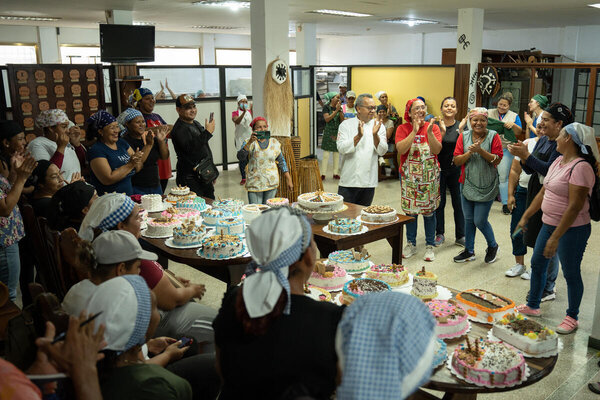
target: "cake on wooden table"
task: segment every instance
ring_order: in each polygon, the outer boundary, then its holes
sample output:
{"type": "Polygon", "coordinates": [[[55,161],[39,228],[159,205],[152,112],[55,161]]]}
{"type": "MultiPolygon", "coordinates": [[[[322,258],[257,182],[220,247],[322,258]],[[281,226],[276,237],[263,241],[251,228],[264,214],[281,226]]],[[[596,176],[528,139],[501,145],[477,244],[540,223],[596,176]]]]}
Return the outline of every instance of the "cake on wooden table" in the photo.
{"type": "Polygon", "coordinates": [[[370,261],[368,260],[370,256],[364,247],[360,253],[354,250],[343,250],[330,253],[328,257],[328,264],[338,266],[346,270],[348,273],[353,274],[361,273],[370,268],[370,261]]]}
{"type": "Polygon", "coordinates": [[[258,204],[249,204],[242,207],[242,215],[246,223],[249,224],[255,219],[264,211],[270,208],[268,205],[258,204]]]}
{"type": "Polygon", "coordinates": [[[162,196],[158,194],[152,194],[148,195],[141,195],[141,206],[142,208],[151,212],[154,212],[159,210],[162,211],[163,203],[162,196]]]}
{"type": "Polygon", "coordinates": [[[436,333],[438,338],[443,339],[447,339],[459,337],[467,333],[470,327],[466,312],[461,306],[457,304],[455,300],[452,299],[447,301],[439,300],[432,300],[426,303],[430,311],[436,320],[436,333]]]}
{"type": "Polygon", "coordinates": [[[245,224],[244,219],[240,216],[231,216],[229,217],[219,218],[216,223],[216,234],[221,234],[222,233],[226,235],[240,235],[244,234],[245,230],[245,224]]]}
{"type": "Polygon", "coordinates": [[[202,248],[201,250],[202,254],[205,258],[218,260],[219,259],[223,259],[235,257],[241,255],[244,251],[242,239],[239,236],[219,234],[214,236],[206,237],[202,240],[202,248]]]}
{"type": "Polygon", "coordinates": [[[508,313],[499,321],[495,322],[492,328],[492,335],[498,339],[503,341],[530,355],[535,356],[558,351],[558,335],[552,330],[531,319],[529,319],[521,314],[508,313]]]}
{"type": "Polygon", "coordinates": [[[242,200],[230,198],[223,199],[219,199],[218,201],[213,202],[212,207],[214,208],[223,210],[228,212],[235,216],[242,215],[242,208],[244,204],[242,200]]]}
{"type": "Polygon", "coordinates": [[[213,208],[202,212],[203,224],[207,226],[216,226],[218,220],[224,218],[234,216],[231,212],[225,210],[213,208]]]}
{"type": "Polygon", "coordinates": [[[347,274],[344,269],[333,265],[327,265],[321,261],[317,261],[314,270],[309,278],[308,283],[314,286],[327,290],[338,290],[343,287],[347,280],[347,274]]]}
{"type": "Polygon", "coordinates": [[[392,287],[396,286],[400,286],[405,284],[409,281],[409,277],[408,272],[402,265],[392,264],[380,264],[371,266],[366,272],[366,278],[378,279],[383,281],[387,283],[392,287]]]}
{"type": "Polygon", "coordinates": [[[516,385],[527,379],[527,367],[523,355],[513,347],[505,343],[489,341],[481,339],[472,342],[467,337],[466,344],[462,344],[456,347],[452,355],[450,368],[458,377],[468,382],[479,386],[492,387],[508,387],[516,385]]]}
{"type": "Polygon", "coordinates": [[[515,307],[514,302],[506,297],[481,289],[469,289],[458,294],[456,298],[459,303],[467,312],[469,318],[476,321],[490,324],[501,319],[508,312],[512,311],[515,307]]]}
{"type": "Polygon", "coordinates": [[[372,205],[361,210],[361,218],[362,222],[367,223],[382,223],[393,222],[397,218],[397,214],[396,210],[388,206],[376,205],[372,205]]]}
{"type": "Polygon", "coordinates": [[[437,287],[437,275],[431,272],[427,271],[423,265],[421,271],[416,272],[413,276],[413,283],[411,291],[411,294],[416,297],[423,299],[432,299],[438,296],[437,287]]]}
{"type": "Polygon", "coordinates": [[[272,207],[283,206],[287,206],[289,205],[289,201],[288,198],[279,197],[275,197],[275,198],[268,199],[266,202],[268,206],[272,207]]]}
{"type": "Polygon", "coordinates": [[[331,294],[327,291],[321,288],[314,286],[306,284],[304,286],[304,292],[306,296],[310,297],[315,300],[320,301],[322,301],[331,302],[332,300],[331,294]]]}
{"type": "Polygon", "coordinates": [[[178,201],[193,200],[196,196],[195,192],[190,191],[189,187],[185,186],[178,185],[178,186],[171,188],[169,193],[167,196],[167,201],[173,203],[177,203],[178,201]]]}
{"type": "Polygon", "coordinates": [[[447,346],[445,342],[441,339],[438,338],[435,343],[434,354],[432,365],[434,369],[438,367],[443,364],[447,357],[447,346]]]}
{"type": "Polygon", "coordinates": [[[180,246],[197,246],[201,244],[203,236],[206,232],[204,227],[198,226],[193,222],[191,223],[187,223],[173,229],[173,244],[180,246]]]}
{"type": "Polygon", "coordinates": [[[342,293],[342,300],[343,304],[349,305],[357,298],[368,293],[373,293],[389,291],[391,290],[390,286],[386,283],[379,280],[367,278],[359,278],[348,282],[344,285],[342,293]]]}
{"type": "Polygon", "coordinates": [[[329,193],[321,191],[316,191],[302,194],[298,196],[298,204],[300,208],[308,213],[315,212],[335,212],[340,211],[343,207],[343,196],[335,193],[329,193]]]}
{"type": "Polygon", "coordinates": [[[344,234],[353,234],[360,233],[362,228],[362,223],[356,219],[348,218],[338,218],[336,217],[328,223],[328,229],[331,233],[344,234]]]}
{"type": "Polygon", "coordinates": [[[195,197],[194,199],[180,200],[176,202],[176,207],[178,208],[182,208],[193,209],[201,212],[205,210],[206,210],[207,206],[205,199],[201,197],[195,197]]]}
{"type": "Polygon", "coordinates": [[[147,228],[145,232],[145,236],[156,237],[168,237],[173,235],[173,229],[176,227],[181,226],[182,222],[176,219],[164,217],[158,218],[149,218],[147,222],[147,228]]]}
{"type": "Polygon", "coordinates": [[[199,220],[201,216],[201,212],[197,210],[189,208],[187,209],[175,207],[170,207],[161,213],[162,217],[177,219],[188,222],[195,222],[199,220]]]}

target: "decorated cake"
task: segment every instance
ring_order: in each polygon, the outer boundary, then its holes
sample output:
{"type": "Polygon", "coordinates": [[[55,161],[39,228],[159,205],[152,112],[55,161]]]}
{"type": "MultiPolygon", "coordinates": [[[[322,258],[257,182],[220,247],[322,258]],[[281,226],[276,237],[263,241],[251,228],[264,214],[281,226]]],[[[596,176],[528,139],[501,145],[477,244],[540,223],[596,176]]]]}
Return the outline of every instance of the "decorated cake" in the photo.
{"type": "Polygon", "coordinates": [[[220,209],[214,208],[207,210],[202,213],[203,220],[203,224],[207,226],[216,226],[219,219],[232,216],[232,214],[228,211],[220,209]]]}
{"type": "Polygon", "coordinates": [[[193,209],[188,209],[175,207],[171,207],[161,213],[162,217],[178,219],[184,221],[191,222],[195,222],[200,219],[201,215],[200,211],[193,209]]]}
{"type": "Polygon", "coordinates": [[[520,314],[514,314],[510,313],[505,315],[500,321],[495,322],[492,328],[492,335],[498,339],[503,341],[530,355],[535,356],[554,352],[558,350],[558,336],[554,331],[520,314]]]}
{"type": "Polygon", "coordinates": [[[205,228],[198,226],[194,222],[185,224],[181,226],[173,229],[173,244],[180,246],[196,246],[200,245],[203,237],[205,233],[205,228]]]}
{"type": "Polygon", "coordinates": [[[431,272],[425,270],[425,267],[422,267],[421,271],[416,272],[413,277],[413,283],[411,291],[411,294],[422,299],[432,299],[438,296],[437,287],[437,275],[431,272]]]}
{"type": "Polygon", "coordinates": [[[467,333],[470,327],[466,312],[461,306],[457,304],[455,300],[452,299],[448,301],[438,300],[432,300],[426,303],[430,311],[436,320],[436,333],[439,339],[447,339],[459,337],[467,333]]]}
{"type": "Polygon", "coordinates": [[[242,240],[239,236],[219,234],[214,236],[206,237],[202,241],[202,256],[209,259],[223,259],[235,257],[243,253],[244,249],[242,240]]]}
{"type": "Polygon", "coordinates": [[[176,206],[178,208],[182,208],[193,209],[201,212],[205,210],[206,210],[207,206],[205,199],[201,197],[196,197],[193,199],[181,200],[177,201],[176,206]]]}
{"type": "Polygon", "coordinates": [[[147,223],[148,215],[148,211],[144,209],[140,208],[139,210],[140,220],[141,218],[140,229],[142,230],[147,229],[147,223]]]}
{"type": "Polygon", "coordinates": [[[362,252],[357,252],[354,250],[342,250],[331,253],[328,257],[328,264],[338,266],[344,269],[351,274],[360,273],[366,271],[370,266],[369,255],[364,247],[362,252]]]}
{"type": "Polygon", "coordinates": [[[246,223],[249,224],[255,219],[264,211],[270,208],[268,205],[258,204],[249,204],[242,207],[242,215],[246,223]]]}
{"type": "Polygon", "coordinates": [[[178,186],[171,188],[169,193],[167,196],[167,201],[175,204],[180,201],[192,200],[196,197],[196,193],[192,192],[187,186],[182,186],[178,185],[178,186]]]}
{"type": "Polygon", "coordinates": [[[227,211],[236,216],[241,214],[243,205],[244,205],[243,201],[238,199],[227,198],[225,199],[220,199],[212,204],[213,208],[215,208],[227,211]]]}
{"type": "Polygon", "coordinates": [[[514,309],[515,305],[513,301],[497,294],[481,289],[469,289],[458,294],[456,298],[459,303],[467,312],[470,319],[484,323],[493,323],[503,318],[502,316],[514,309]]]}
{"type": "Polygon", "coordinates": [[[147,222],[147,229],[145,232],[145,236],[156,237],[168,237],[173,235],[173,229],[176,227],[181,226],[182,222],[176,219],[164,217],[158,218],[149,218],[147,222]]]}
{"type": "Polygon", "coordinates": [[[372,205],[361,210],[361,220],[365,223],[383,223],[395,221],[397,214],[396,210],[388,206],[376,205],[372,205]]]}
{"type": "Polygon", "coordinates": [[[268,199],[266,202],[268,206],[272,207],[281,206],[285,206],[289,205],[289,200],[286,198],[279,197],[275,197],[275,198],[268,199]]]}
{"type": "Polygon", "coordinates": [[[462,379],[468,382],[479,386],[494,387],[507,387],[516,385],[527,379],[527,367],[523,355],[513,347],[503,342],[494,342],[481,339],[477,340],[472,343],[467,337],[466,345],[462,344],[456,347],[453,354],[450,367],[453,373],[462,379]]]}
{"type": "Polygon", "coordinates": [[[304,287],[304,291],[305,295],[313,299],[318,301],[322,301],[331,302],[332,298],[331,294],[327,291],[323,289],[318,287],[305,284],[304,287]]]}
{"type": "Polygon", "coordinates": [[[162,210],[163,205],[162,196],[158,194],[151,194],[147,195],[141,195],[141,206],[142,208],[151,212],[156,211],[162,210]]]}
{"type": "Polygon", "coordinates": [[[343,197],[339,194],[323,192],[324,191],[316,191],[302,194],[298,196],[298,203],[299,207],[309,213],[312,212],[337,212],[343,208],[343,197]]]}
{"type": "Polygon", "coordinates": [[[383,281],[387,283],[391,286],[400,286],[408,282],[409,278],[408,272],[406,270],[402,265],[392,264],[381,264],[377,265],[373,265],[367,270],[366,275],[367,278],[378,279],[383,281]]]}
{"type": "Polygon", "coordinates": [[[434,369],[438,367],[443,364],[447,357],[447,346],[445,342],[441,339],[437,338],[435,343],[434,354],[432,365],[434,369]]]}
{"type": "Polygon", "coordinates": [[[337,218],[337,217],[328,223],[328,228],[331,233],[347,234],[351,234],[360,233],[362,226],[361,222],[356,219],[346,218],[337,218]]]}
{"type": "Polygon", "coordinates": [[[383,292],[391,290],[390,286],[386,283],[380,280],[365,278],[359,278],[348,282],[344,285],[342,294],[343,304],[349,305],[358,297],[368,293],[383,292]]]}
{"type": "Polygon", "coordinates": [[[218,234],[222,233],[226,235],[240,235],[244,234],[245,230],[245,226],[244,219],[240,216],[229,216],[231,217],[218,218],[216,225],[216,233],[218,234]]]}
{"type": "Polygon", "coordinates": [[[347,280],[347,274],[345,269],[332,265],[327,265],[321,261],[317,261],[314,270],[309,278],[308,283],[314,286],[328,290],[338,290],[343,287],[347,280]]]}

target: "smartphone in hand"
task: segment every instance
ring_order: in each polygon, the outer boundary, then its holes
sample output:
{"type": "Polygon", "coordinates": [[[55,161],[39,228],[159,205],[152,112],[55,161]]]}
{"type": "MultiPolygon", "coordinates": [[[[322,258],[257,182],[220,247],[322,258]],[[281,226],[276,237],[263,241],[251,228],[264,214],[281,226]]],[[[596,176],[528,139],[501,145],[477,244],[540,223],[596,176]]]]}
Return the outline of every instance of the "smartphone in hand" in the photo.
{"type": "Polygon", "coordinates": [[[211,112],[209,118],[209,122],[212,122],[214,119],[214,112],[211,112]]]}
{"type": "Polygon", "coordinates": [[[193,338],[183,337],[180,339],[181,343],[178,347],[178,348],[182,348],[188,346],[190,346],[193,342],[193,338]]]}

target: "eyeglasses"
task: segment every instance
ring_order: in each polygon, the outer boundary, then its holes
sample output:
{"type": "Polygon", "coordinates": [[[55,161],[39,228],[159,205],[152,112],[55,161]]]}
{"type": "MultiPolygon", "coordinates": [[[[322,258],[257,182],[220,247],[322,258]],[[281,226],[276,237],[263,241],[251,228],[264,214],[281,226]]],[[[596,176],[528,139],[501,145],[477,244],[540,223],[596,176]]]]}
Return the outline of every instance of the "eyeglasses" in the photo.
{"type": "Polygon", "coordinates": [[[375,111],[377,107],[375,106],[360,106],[360,108],[365,108],[369,110],[370,111],[375,111]]]}

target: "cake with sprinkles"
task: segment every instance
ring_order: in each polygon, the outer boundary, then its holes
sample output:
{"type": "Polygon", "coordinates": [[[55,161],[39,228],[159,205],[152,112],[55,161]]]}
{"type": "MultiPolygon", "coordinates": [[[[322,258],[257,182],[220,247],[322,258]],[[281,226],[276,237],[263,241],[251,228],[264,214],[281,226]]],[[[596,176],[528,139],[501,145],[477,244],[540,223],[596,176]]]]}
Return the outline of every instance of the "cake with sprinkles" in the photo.
{"type": "Polygon", "coordinates": [[[443,364],[447,357],[447,346],[445,342],[441,339],[437,338],[435,344],[434,351],[434,355],[432,363],[432,365],[434,369],[438,367],[443,364]]]}
{"type": "Polygon", "coordinates": [[[182,222],[176,219],[165,217],[158,218],[149,218],[147,222],[147,228],[144,235],[151,237],[169,237],[173,235],[173,229],[176,227],[181,226],[182,222]]]}
{"type": "Polygon", "coordinates": [[[189,209],[174,207],[170,207],[161,213],[163,217],[176,219],[181,220],[187,222],[195,222],[200,219],[201,215],[200,211],[193,209],[189,209]]]}
{"type": "Polygon", "coordinates": [[[342,294],[343,304],[349,305],[360,296],[370,293],[383,292],[392,290],[387,283],[379,280],[367,278],[359,278],[348,282],[344,285],[342,294]]]}
{"type": "Polygon", "coordinates": [[[396,210],[388,206],[376,205],[372,205],[361,210],[361,220],[365,223],[382,223],[393,222],[397,218],[397,214],[396,210]]]}
{"type": "Polygon", "coordinates": [[[438,338],[447,339],[459,337],[467,333],[470,327],[466,312],[461,306],[457,304],[455,300],[452,299],[447,301],[441,300],[432,300],[425,303],[436,320],[436,333],[438,338]]]}
{"type": "Polygon", "coordinates": [[[328,257],[328,264],[338,266],[344,269],[351,274],[361,273],[369,269],[370,265],[369,256],[365,248],[360,252],[353,250],[343,250],[330,253],[328,257]]]}
{"type": "Polygon", "coordinates": [[[426,271],[425,267],[422,267],[421,271],[416,272],[413,277],[413,285],[411,290],[411,294],[416,297],[423,299],[432,299],[438,296],[437,287],[437,275],[429,271],[426,271]]]}
{"type": "Polygon", "coordinates": [[[336,217],[328,223],[328,229],[331,233],[344,234],[353,234],[360,233],[362,228],[362,223],[356,219],[348,218],[338,218],[336,217]]]}
{"type": "Polygon", "coordinates": [[[244,252],[244,248],[242,240],[239,236],[219,234],[217,235],[206,237],[202,240],[202,244],[201,255],[208,259],[216,259],[214,260],[225,259],[235,257],[240,255],[244,252]]]}
{"type": "Polygon", "coordinates": [[[237,216],[242,214],[242,208],[244,204],[242,200],[230,198],[225,198],[218,201],[213,202],[212,207],[218,209],[224,210],[228,212],[232,215],[237,216]]]}
{"type": "Polygon", "coordinates": [[[558,351],[558,335],[553,330],[520,314],[507,313],[501,320],[493,324],[492,331],[492,335],[498,339],[503,341],[530,355],[535,356],[558,351]]]}
{"type": "Polygon", "coordinates": [[[267,205],[271,207],[284,206],[288,206],[289,204],[289,199],[287,198],[280,197],[276,197],[274,198],[268,199],[266,202],[267,205]]]}
{"type": "Polygon", "coordinates": [[[216,225],[216,233],[218,234],[222,233],[226,235],[240,235],[244,234],[245,230],[245,226],[244,219],[240,216],[232,216],[218,219],[216,225]]]}
{"type": "Polygon", "coordinates": [[[347,274],[345,269],[332,265],[328,265],[321,261],[317,261],[314,270],[309,278],[308,283],[314,286],[328,290],[338,290],[343,287],[347,280],[347,274]]]}
{"type": "Polygon", "coordinates": [[[409,281],[409,277],[408,272],[402,265],[394,264],[380,264],[371,266],[366,272],[366,277],[374,279],[378,279],[383,281],[387,283],[391,286],[401,286],[405,284],[409,281]]]}

